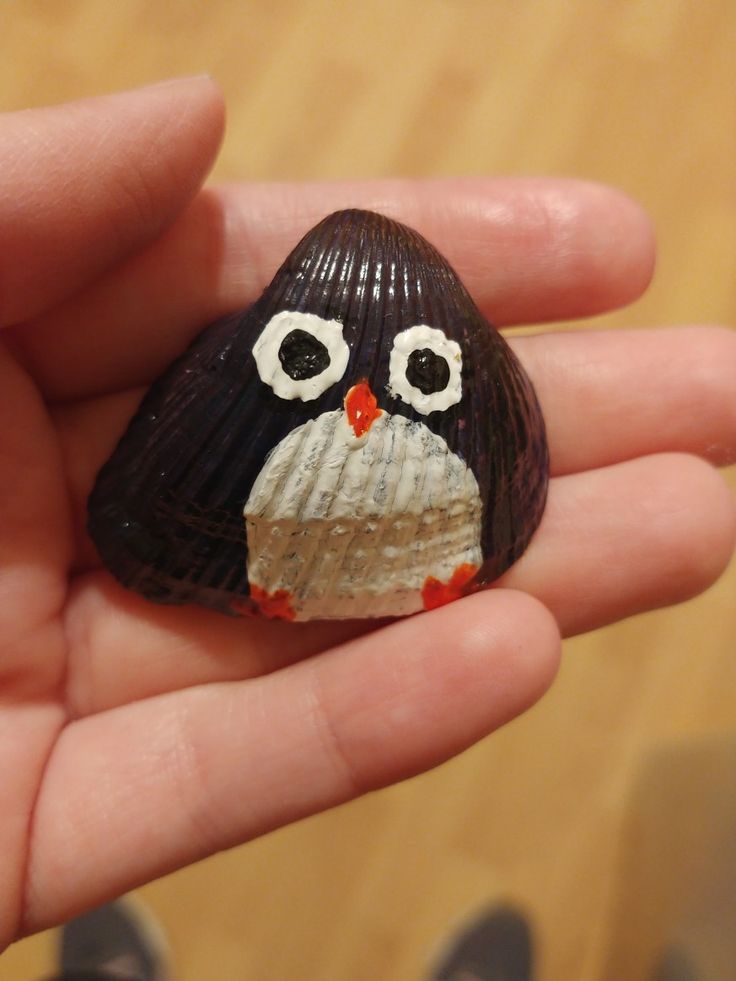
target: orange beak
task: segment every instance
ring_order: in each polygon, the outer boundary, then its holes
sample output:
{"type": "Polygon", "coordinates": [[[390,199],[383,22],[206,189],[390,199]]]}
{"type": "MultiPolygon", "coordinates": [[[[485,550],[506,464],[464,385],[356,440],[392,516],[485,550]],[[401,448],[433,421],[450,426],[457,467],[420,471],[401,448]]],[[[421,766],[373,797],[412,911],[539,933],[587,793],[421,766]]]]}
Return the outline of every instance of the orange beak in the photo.
{"type": "Polygon", "coordinates": [[[370,428],[372,424],[382,411],[377,406],[377,401],[367,381],[363,380],[349,389],[345,398],[345,408],[348,420],[356,437],[363,436],[370,428]]]}

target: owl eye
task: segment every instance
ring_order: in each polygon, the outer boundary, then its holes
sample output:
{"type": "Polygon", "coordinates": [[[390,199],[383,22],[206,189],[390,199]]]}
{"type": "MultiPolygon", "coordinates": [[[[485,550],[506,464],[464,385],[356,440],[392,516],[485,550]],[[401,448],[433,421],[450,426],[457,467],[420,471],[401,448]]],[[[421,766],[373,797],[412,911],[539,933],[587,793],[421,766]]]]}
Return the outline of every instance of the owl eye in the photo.
{"type": "Polygon", "coordinates": [[[261,380],[270,387],[278,397],[287,400],[300,399],[304,401],[314,400],[343,377],[349,360],[349,349],[343,337],[342,326],[338,321],[327,321],[315,315],[296,311],[282,311],[271,318],[254,344],[253,353],[261,380]]]}
{"type": "Polygon", "coordinates": [[[389,392],[413,407],[417,412],[426,415],[432,412],[445,410],[462,399],[462,357],[459,345],[446,337],[443,331],[424,325],[417,325],[401,332],[395,337],[389,363],[389,392]]]}

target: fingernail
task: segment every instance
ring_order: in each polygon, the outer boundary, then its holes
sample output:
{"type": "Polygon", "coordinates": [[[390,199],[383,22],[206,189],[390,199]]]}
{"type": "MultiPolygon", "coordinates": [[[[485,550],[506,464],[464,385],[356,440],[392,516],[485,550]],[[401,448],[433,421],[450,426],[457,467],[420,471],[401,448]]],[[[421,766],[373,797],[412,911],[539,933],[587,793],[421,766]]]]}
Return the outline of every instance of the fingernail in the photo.
{"type": "Polygon", "coordinates": [[[147,91],[191,83],[199,81],[205,81],[214,82],[213,76],[207,72],[202,73],[177,77],[146,84],[138,87],[138,91],[147,91]]]}

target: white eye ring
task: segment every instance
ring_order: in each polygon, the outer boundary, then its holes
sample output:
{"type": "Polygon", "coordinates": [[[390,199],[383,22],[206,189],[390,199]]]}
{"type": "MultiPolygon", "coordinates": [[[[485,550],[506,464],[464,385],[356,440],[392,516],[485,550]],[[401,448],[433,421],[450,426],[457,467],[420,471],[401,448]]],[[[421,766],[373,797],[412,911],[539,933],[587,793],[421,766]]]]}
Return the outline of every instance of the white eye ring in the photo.
{"type": "Polygon", "coordinates": [[[287,400],[299,399],[306,402],[316,399],[332,385],[343,377],[349,360],[349,348],[343,337],[341,322],[325,320],[316,315],[297,311],[283,311],[274,315],[264,328],[253,347],[253,354],[261,380],[272,388],[273,392],[280,398],[287,400]],[[294,378],[285,370],[280,357],[282,342],[293,330],[308,334],[326,349],[329,361],[324,369],[308,377],[294,378]]]}
{"type": "Polygon", "coordinates": [[[421,414],[426,415],[434,411],[442,411],[459,402],[462,397],[462,358],[460,346],[454,341],[448,339],[443,331],[421,324],[400,332],[395,338],[389,361],[389,382],[388,389],[391,395],[400,398],[421,414]],[[449,369],[449,378],[446,385],[441,391],[425,393],[410,382],[407,373],[409,369],[409,359],[413,352],[428,349],[435,355],[444,359],[449,369]]]}

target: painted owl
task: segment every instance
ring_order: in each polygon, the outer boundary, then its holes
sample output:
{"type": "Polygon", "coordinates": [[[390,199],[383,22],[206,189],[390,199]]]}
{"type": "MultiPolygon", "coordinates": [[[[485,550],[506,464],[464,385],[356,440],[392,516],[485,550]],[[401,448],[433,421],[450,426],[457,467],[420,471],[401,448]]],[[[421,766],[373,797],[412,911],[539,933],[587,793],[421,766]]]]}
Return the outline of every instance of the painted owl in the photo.
{"type": "Polygon", "coordinates": [[[370,211],[348,210],[329,215],[300,241],[256,304],[210,325],[152,387],[109,461],[103,466],[89,501],[89,530],[104,563],[122,583],[158,603],[198,603],[228,614],[249,613],[292,620],[400,616],[431,608],[490,584],[522,554],[542,516],[548,484],[548,456],[543,419],[531,384],[504,339],[485,321],[447,261],[415,231],[370,211]]]}

